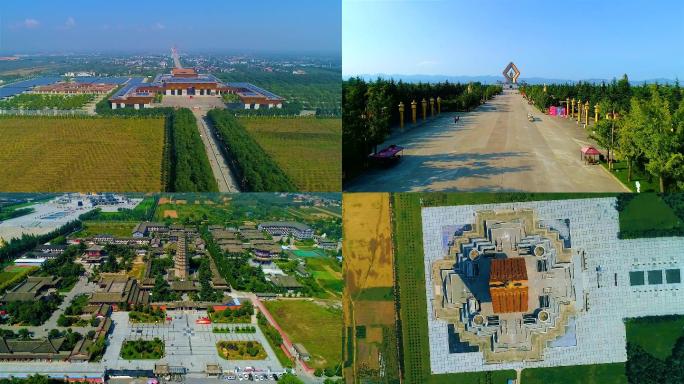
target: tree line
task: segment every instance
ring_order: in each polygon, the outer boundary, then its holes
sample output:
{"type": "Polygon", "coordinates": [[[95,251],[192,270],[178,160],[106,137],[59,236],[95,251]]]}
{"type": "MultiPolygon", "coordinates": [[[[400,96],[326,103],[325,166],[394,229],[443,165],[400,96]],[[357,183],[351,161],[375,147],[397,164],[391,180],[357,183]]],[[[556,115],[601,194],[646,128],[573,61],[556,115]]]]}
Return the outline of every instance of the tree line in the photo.
{"type": "Polygon", "coordinates": [[[633,87],[629,82],[628,78],[625,74],[620,80],[614,80],[610,83],[597,84],[582,82],[575,84],[556,84],[544,86],[539,85],[523,86],[520,91],[539,108],[544,111],[553,105],[560,106],[562,101],[573,98],[588,102],[593,113],[595,105],[599,105],[599,121],[587,127],[589,135],[601,146],[607,149],[608,158],[627,162],[627,181],[631,182],[635,171],[646,173],[658,182],[660,192],[674,192],[684,189],[684,105],[682,101],[684,94],[678,81],[673,84],[645,84],[633,87]]]}
{"type": "MultiPolygon", "coordinates": [[[[417,118],[422,119],[422,99],[428,100],[427,115],[431,115],[430,98],[441,98],[441,112],[468,112],[503,91],[500,85],[485,85],[478,82],[467,84],[445,82],[441,83],[406,83],[402,81],[387,80],[379,78],[373,82],[356,77],[344,81],[342,89],[343,149],[343,178],[347,180],[355,176],[368,167],[367,156],[390,135],[392,127],[399,126],[400,120],[399,103],[404,103],[404,120],[407,125],[411,122],[411,101],[417,101],[417,118]]],[[[434,106],[436,114],[438,108],[436,100],[434,106]]]]}
{"type": "Polygon", "coordinates": [[[276,163],[250,135],[242,125],[229,112],[224,110],[213,109],[209,111],[208,116],[221,142],[223,151],[228,155],[228,161],[236,173],[242,190],[259,192],[264,191],[296,191],[295,185],[276,163]]]}
{"type": "Polygon", "coordinates": [[[195,117],[189,109],[184,108],[175,111],[170,115],[171,125],[171,157],[172,191],[196,192],[194,191],[211,192],[218,191],[218,186],[214,177],[206,152],[205,147],[199,134],[195,117]]]}

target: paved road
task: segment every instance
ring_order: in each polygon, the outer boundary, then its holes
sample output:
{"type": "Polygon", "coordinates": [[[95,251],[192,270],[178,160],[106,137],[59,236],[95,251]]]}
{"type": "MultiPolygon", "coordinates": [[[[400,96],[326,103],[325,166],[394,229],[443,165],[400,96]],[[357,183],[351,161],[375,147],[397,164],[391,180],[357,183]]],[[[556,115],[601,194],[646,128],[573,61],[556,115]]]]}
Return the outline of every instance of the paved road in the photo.
{"type": "Polygon", "coordinates": [[[228,166],[224,157],[219,149],[216,139],[209,128],[209,123],[207,120],[205,111],[203,109],[199,110],[192,110],[197,120],[197,124],[204,144],[214,176],[218,184],[220,192],[239,192],[238,184],[231,170],[228,166]]]}
{"type": "Polygon", "coordinates": [[[543,115],[535,108],[527,103],[517,91],[507,91],[472,112],[460,114],[460,120],[456,125],[453,120],[455,114],[445,114],[407,132],[389,138],[384,145],[397,144],[405,147],[404,156],[398,164],[388,169],[374,170],[355,179],[345,187],[345,191],[518,191],[541,192],[627,192],[626,188],[600,166],[585,165],[581,160],[580,149],[583,145],[591,144],[584,129],[565,119],[543,115]],[[529,122],[527,117],[529,111],[537,118],[534,122],[529,122]]]}

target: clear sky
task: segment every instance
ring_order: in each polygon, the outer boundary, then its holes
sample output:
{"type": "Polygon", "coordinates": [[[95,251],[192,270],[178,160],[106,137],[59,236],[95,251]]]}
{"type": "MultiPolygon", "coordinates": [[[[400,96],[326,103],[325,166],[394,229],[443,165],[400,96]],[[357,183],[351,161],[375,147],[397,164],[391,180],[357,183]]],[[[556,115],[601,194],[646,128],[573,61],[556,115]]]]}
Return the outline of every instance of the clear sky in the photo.
{"type": "Polygon", "coordinates": [[[574,80],[594,78],[612,78],[627,73],[634,81],[663,77],[684,79],[684,0],[583,0],[561,1],[535,0],[342,0],[343,75],[373,74],[482,75],[499,75],[510,60],[522,71],[521,77],[539,77],[574,80]]]}
{"type": "Polygon", "coordinates": [[[318,52],[339,54],[341,50],[341,1],[301,0],[115,0],[110,1],[92,0],[0,0],[0,53],[75,51],[146,51],[167,52],[170,46],[176,44],[181,52],[205,51],[318,52]]]}

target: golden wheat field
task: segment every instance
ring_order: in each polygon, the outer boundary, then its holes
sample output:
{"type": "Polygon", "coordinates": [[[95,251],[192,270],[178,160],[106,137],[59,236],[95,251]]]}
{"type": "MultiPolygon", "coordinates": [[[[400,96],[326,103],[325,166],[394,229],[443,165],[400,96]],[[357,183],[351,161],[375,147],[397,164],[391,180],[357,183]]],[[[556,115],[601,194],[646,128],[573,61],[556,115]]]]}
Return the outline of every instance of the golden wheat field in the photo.
{"type": "Polygon", "coordinates": [[[8,117],[0,120],[0,190],[7,192],[102,191],[150,192],[163,190],[161,174],[165,131],[163,119],[99,118],[65,117],[61,118],[23,117],[8,117]]]}
{"type": "Polygon", "coordinates": [[[321,118],[244,117],[240,118],[240,122],[257,142],[276,162],[295,184],[299,191],[307,192],[332,192],[341,190],[341,119],[321,118]]]}

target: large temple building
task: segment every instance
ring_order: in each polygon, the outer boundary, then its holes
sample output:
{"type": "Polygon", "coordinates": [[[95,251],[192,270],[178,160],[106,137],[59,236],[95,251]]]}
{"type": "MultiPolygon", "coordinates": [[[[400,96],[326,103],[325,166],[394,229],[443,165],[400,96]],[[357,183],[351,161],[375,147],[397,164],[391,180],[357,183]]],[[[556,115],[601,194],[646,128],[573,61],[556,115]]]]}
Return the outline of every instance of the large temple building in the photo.
{"type": "Polygon", "coordinates": [[[250,83],[242,82],[223,82],[211,74],[198,73],[194,68],[182,68],[177,53],[174,48],[173,56],[176,67],[172,69],[171,73],[157,75],[151,82],[144,82],[142,78],[132,78],[109,99],[112,109],[123,108],[149,108],[157,95],[200,97],[208,96],[219,97],[224,94],[235,94],[246,109],[273,108],[282,108],[283,98],[250,83]]]}
{"type": "Polygon", "coordinates": [[[681,277],[684,261],[680,255],[684,239],[672,237],[621,240],[618,236],[620,226],[615,198],[583,199],[475,205],[425,207],[421,209],[427,308],[427,323],[430,352],[430,373],[437,374],[626,362],[627,358],[625,318],[684,314],[684,288],[681,277]]]}

